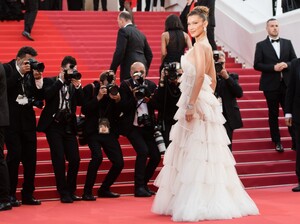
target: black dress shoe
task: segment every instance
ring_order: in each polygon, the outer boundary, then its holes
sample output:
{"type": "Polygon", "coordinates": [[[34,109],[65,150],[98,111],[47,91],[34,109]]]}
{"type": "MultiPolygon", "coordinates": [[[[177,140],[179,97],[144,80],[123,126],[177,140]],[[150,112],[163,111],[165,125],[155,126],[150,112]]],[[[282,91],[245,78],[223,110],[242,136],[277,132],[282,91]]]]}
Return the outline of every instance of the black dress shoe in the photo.
{"type": "Polygon", "coordinates": [[[7,203],[0,203],[0,211],[11,210],[12,208],[12,206],[10,202],[5,202],[7,203]]]}
{"type": "Polygon", "coordinates": [[[137,197],[150,197],[153,195],[147,191],[144,187],[140,187],[135,189],[135,193],[134,196],[137,197]]]}
{"type": "Polygon", "coordinates": [[[71,197],[73,201],[81,201],[82,199],[82,198],[76,195],[72,194],[71,197]]]}
{"type": "Polygon", "coordinates": [[[96,197],[95,197],[91,194],[83,194],[82,196],[82,200],[87,201],[96,201],[96,197]]]}
{"type": "Polygon", "coordinates": [[[29,40],[34,41],[34,40],[30,34],[31,33],[26,32],[28,31],[24,31],[23,30],[22,35],[28,39],[29,40]]]}
{"type": "Polygon", "coordinates": [[[292,188],[292,191],[295,192],[300,192],[300,184],[296,187],[292,188]]]}
{"type": "Polygon", "coordinates": [[[120,197],[120,194],[111,192],[110,190],[99,190],[98,193],[98,197],[103,198],[116,198],[120,197]]]}
{"type": "Polygon", "coordinates": [[[155,195],[156,193],[156,192],[151,190],[148,186],[145,186],[145,190],[151,194],[151,195],[155,195]]]}
{"type": "Polygon", "coordinates": [[[27,205],[41,205],[41,201],[39,200],[37,200],[33,197],[29,197],[31,198],[23,198],[22,200],[22,204],[27,205]]]}
{"type": "Polygon", "coordinates": [[[284,149],[281,143],[276,143],[275,145],[275,149],[276,151],[282,153],[280,152],[284,152],[284,149]]]}
{"type": "Polygon", "coordinates": [[[21,202],[20,201],[15,198],[17,197],[11,196],[10,199],[10,203],[12,207],[17,207],[21,206],[21,202]]]}
{"type": "Polygon", "coordinates": [[[66,195],[63,196],[62,195],[60,199],[61,203],[73,203],[73,199],[70,197],[72,196],[66,195]]]}

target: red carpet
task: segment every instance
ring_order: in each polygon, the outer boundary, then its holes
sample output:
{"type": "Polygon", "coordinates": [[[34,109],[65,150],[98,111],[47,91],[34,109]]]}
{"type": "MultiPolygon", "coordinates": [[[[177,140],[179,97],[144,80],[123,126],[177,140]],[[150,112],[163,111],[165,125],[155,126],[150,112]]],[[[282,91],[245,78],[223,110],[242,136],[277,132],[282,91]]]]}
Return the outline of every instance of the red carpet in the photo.
{"type": "MultiPolygon", "coordinates": [[[[173,223],[169,216],[161,216],[151,213],[150,209],[152,204],[153,198],[137,198],[130,196],[124,196],[117,199],[99,199],[95,202],[87,202],[83,201],[70,204],[63,204],[58,201],[46,201],[40,206],[22,206],[6,212],[1,212],[0,219],[0,224],[16,224],[20,223],[25,224],[92,224],[100,223],[107,224],[152,224],[173,223]]],[[[218,223],[227,224],[294,224],[299,223],[300,217],[300,206],[299,202],[300,198],[300,193],[295,193],[291,192],[292,186],[287,187],[260,189],[252,189],[247,191],[256,203],[260,211],[260,215],[256,216],[250,216],[237,219],[213,221],[206,221],[203,223],[210,224],[218,223]]]]}

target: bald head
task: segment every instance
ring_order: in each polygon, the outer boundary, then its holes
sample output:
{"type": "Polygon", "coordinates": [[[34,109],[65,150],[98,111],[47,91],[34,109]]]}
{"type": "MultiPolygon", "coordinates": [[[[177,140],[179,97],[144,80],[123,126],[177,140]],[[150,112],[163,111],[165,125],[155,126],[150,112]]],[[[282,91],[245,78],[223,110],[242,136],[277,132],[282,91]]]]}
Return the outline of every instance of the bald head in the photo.
{"type": "Polygon", "coordinates": [[[132,78],[134,78],[134,74],[139,73],[141,73],[143,78],[145,78],[146,74],[146,70],[144,64],[140,62],[135,62],[131,65],[131,69],[130,73],[132,78]]]}

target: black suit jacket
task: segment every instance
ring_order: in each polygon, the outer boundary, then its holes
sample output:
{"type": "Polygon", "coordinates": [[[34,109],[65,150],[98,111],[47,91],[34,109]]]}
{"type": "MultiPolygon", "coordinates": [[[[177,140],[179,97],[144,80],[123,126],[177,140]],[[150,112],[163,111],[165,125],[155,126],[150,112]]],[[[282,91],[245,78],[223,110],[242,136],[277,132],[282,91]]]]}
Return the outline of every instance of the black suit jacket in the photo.
{"type": "Polygon", "coordinates": [[[9,124],[9,115],[7,97],[6,78],[6,76],[4,68],[2,64],[0,64],[0,126],[8,126],[9,124]]]}
{"type": "Polygon", "coordinates": [[[9,63],[3,64],[6,73],[7,89],[7,93],[9,109],[9,121],[10,123],[9,128],[14,130],[23,131],[36,131],[36,121],[35,112],[32,104],[20,105],[16,102],[17,97],[19,94],[23,95],[25,91],[25,93],[28,99],[41,99],[41,90],[36,89],[35,80],[33,75],[26,74],[23,79],[17,70],[16,65],[16,61],[12,59],[9,63]],[[24,82],[24,92],[23,93],[22,82],[24,82]]]}
{"type": "Polygon", "coordinates": [[[118,120],[120,113],[119,108],[117,103],[108,96],[106,95],[98,102],[97,97],[99,90],[100,85],[99,83],[95,85],[95,88],[91,83],[83,88],[84,94],[83,102],[81,110],[86,117],[86,121],[84,127],[84,133],[87,137],[93,134],[98,133],[98,122],[99,118],[106,118],[109,120],[111,129],[109,130],[118,135],[118,120]]]}
{"type": "Polygon", "coordinates": [[[134,25],[131,24],[127,26],[119,29],[117,37],[116,47],[110,69],[115,72],[120,64],[120,75],[121,81],[130,78],[130,69],[131,65],[135,62],[142,62],[145,66],[147,70],[149,69],[153,56],[151,49],[146,38],[144,34],[139,31],[134,25]]]}
{"type": "Polygon", "coordinates": [[[239,106],[238,106],[236,98],[239,98],[243,96],[243,91],[241,87],[238,82],[238,78],[239,79],[237,74],[230,74],[228,79],[225,79],[221,77],[218,77],[217,81],[217,85],[215,94],[223,99],[222,100],[222,107],[224,116],[226,119],[229,125],[232,129],[237,129],[242,127],[243,125],[240,112],[239,106]]]}
{"type": "MultiPolygon", "coordinates": [[[[37,130],[44,133],[49,126],[54,120],[54,115],[59,111],[60,95],[59,97],[60,91],[61,87],[62,89],[63,84],[57,77],[53,77],[51,78],[44,78],[43,81],[43,93],[45,100],[45,106],[42,112],[38,123],[37,130]]],[[[77,106],[81,105],[82,101],[83,93],[82,88],[76,89],[71,83],[69,92],[71,101],[70,102],[70,107],[71,111],[74,116],[72,120],[74,127],[76,123],[76,119],[75,115],[76,111],[76,106],[77,106]]]]}
{"type": "Polygon", "coordinates": [[[288,64],[288,68],[284,69],[282,72],[284,81],[286,85],[288,85],[289,79],[289,73],[290,63],[296,56],[293,46],[290,40],[280,38],[280,57],[279,59],[274,48],[268,36],[266,39],[256,44],[255,56],[254,61],[254,69],[260,71],[261,71],[261,76],[260,81],[259,90],[266,91],[271,91],[279,89],[281,78],[281,72],[274,71],[274,65],[280,62],[285,62],[288,64]]]}
{"type": "MultiPolygon", "coordinates": [[[[133,127],[134,118],[136,114],[137,101],[136,100],[130,88],[131,86],[132,90],[134,87],[134,83],[132,79],[129,79],[128,81],[130,85],[130,87],[128,85],[126,82],[127,80],[121,83],[120,88],[121,100],[119,104],[121,112],[121,114],[119,122],[119,128],[120,134],[125,135],[130,132],[134,126],[133,127]]],[[[150,99],[151,100],[147,103],[148,111],[149,115],[154,127],[154,126],[156,122],[154,111],[155,106],[153,101],[150,99]]],[[[153,94],[156,88],[157,87],[155,83],[149,80],[145,80],[145,82],[147,86],[150,93],[153,94]]]]}
{"type": "Polygon", "coordinates": [[[286,98],[286,102],[285,113],[290,113],[292,114],[293,122],[298,123],[296,124],[300,125],[300,58],[293,60],[291,64],[291,75],[289,84],[287,89],[286,98]]]}

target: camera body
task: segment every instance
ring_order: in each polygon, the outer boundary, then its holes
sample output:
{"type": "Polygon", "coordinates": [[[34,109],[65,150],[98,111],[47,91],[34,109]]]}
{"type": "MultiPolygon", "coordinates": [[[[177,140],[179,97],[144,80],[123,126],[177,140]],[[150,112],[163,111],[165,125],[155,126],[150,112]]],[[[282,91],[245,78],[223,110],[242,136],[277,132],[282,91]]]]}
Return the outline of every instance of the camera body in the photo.
{"type": "Polygon", "coordinates": [[[68,73],[68,72],[67,68],[65,71],[64,69],[64,79],[66,84],[70,84],[71,83],[71,79],[73,79],[80,80],[82,76],[81,73],[80,73],[76,70],[74,69],[75,65],[71,64],[73,65],[68,66],[71,68],[69,69],[73,69],[73,73],[68,73]]]}
{"type": "Polygon", "coordinates": [[[145,127],[151,127],[152,125],[151,117],[147,114],[143,114],[140,116],[138,116],[137,121],[138,125],[141,126],[143,125],[145,127]]]}
{"type": "Polygon", "coordinates": [[[36,61],[36,60],[31,58],[24,64],[30,64],[31,71],[36,70],[39,72],[44,72],[45,67],[44,63],[36,61]]]}
{"type": "Polygon", "coordinates": [[[115,96],[119,93],[119,89],[117,85],[109,83],[109,84],[106,85],[107,93],[112,95],[115,96]]]}
{"type": "Polygon", "coordinates": [[[221,62],[218,62],[218,61],[220,57],[219,51],[213,51],[213,56],[215,63],[214,61],[215,67],[215,69],[217,73],[220,73],[223,69],[223,64],[225,63],[221,62]]]}
{"type": "Polygon", "coordinates": [[[144,85],[144,79],[141,72],[137,72],[132,76],[137,76],[139,77],[134,80],[137,82],[137,86],[135,88],[136,90],[134,94],[136,99],[139,100],[143,99],[145,97],[149,97],[150,95],[149,91],[148,90],[147,85],[144,85]]]}
{"type": "Polygon", "coordinates": [[[170,81],[174,81],[178,79],[182,74],[177,72],[177,70],[181,68],[181,66],[179,62],[171,62],[169,63],[165,63],[164,66],[164,74],[166,78],[170,81]]]}

